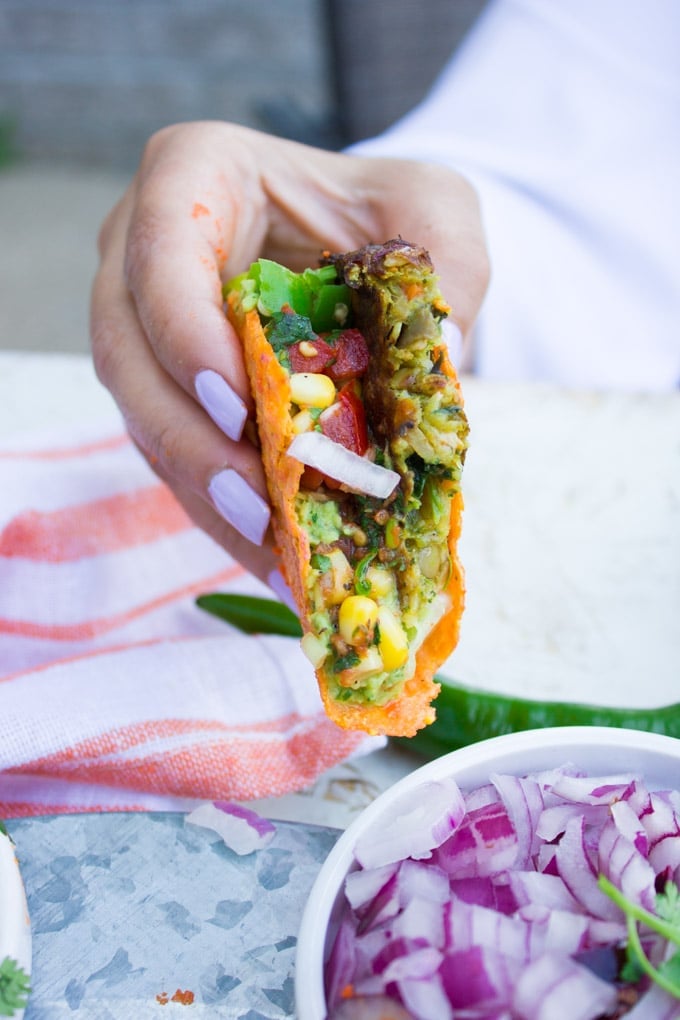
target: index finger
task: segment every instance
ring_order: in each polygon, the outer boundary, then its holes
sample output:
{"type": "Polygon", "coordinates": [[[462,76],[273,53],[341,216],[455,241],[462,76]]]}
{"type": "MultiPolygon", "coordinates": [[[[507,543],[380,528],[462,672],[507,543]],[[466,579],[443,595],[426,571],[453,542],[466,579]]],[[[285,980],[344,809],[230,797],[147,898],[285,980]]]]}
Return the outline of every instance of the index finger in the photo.
{"type": "MultiPolygon", "coordinates": [[[[252,408],[252,398],[238,338],[223,312],[222,281],[237,228],[236,220],[241,212],[233,195],[215,182],[206,180],[176,159],[169,170],[160,163],[140,178],[125,245],[125,276],[139,319],[157,360],[186,392],[196,398],[231,439],[239,439],[248,413],[252,408]]],[[[254,258],[259,244],[255,229],[250,235],[254,258]]]]}

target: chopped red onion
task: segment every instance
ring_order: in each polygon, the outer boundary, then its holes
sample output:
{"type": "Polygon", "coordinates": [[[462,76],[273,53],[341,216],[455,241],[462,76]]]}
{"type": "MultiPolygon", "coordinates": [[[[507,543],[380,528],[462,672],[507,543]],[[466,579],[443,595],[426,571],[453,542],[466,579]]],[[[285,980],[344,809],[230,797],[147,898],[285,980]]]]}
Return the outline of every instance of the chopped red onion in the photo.
{"type": "Polygon", "coordinates": [[[460,878],[495,875],[503,872],[514,865],[518,852],[518,840],[504,806],[499,803],[492,803],[468,812],[455,834],[435,851],[432,858],[443,870],[460,878]]]}
{"type": "Polygon", "coordinates": [[[222,801],[200,805],[186,816],[185,822],[213,830],[219,835],[227,846],[237,854],[242,856],[263,848],[271,841],[276,830],[274,824],[251,810],[236,804],[222,801]]]}
{"type": "Polygon", "coordinates": [[[656,895],[655,884],[656,874],[650,864],[628,839],[621,835],[613,821],[608,821],[603,825],[598,846],[598,853],[601,870],[605,870],[610,878],[628,899],[639,904],[649,911],[654,912],[656,895]]]}
{"type": "Polygon", "coordinates": [[[640,999],[626,1016],[626,1020],[677,1020],[680,1015],[677,999],[671,996],[655,984],[640,999]]]}
{"type": "Polygon", "coordinates": [[[621,800],[611,805],[610,810],[612,820],[619,833],[631,842],[634,848],[643,858],[649,854],[649,838],[639,817],[629,800],[621,800]]]}
{"type": "Polygon", "coordinates": [[[505,956],[497,950],[487,946],[478,945],[448,952],[440,968],[444,988],[454,1009],[471,1009],[475,1007],[486,1009],[502,1008],[504,1003],[509,1003],[512,990],[522,970],[522,964],[516,960],[505,956]]]}
{"type": "Polygon", "coordinates": [[[544,797],[539,783],[534,778],[497,775],[492,775],[492,781],[504,804],[518,842],[517,865],[526,866],[538,846],[539,840],[536,831],[538,820],[544,809],[544,797]]]}
{"type": "Polygon", "coordinates": [[[399,981],[397,985],[400,996],[409,1012],[409,1017],[417,1016],[423,1020],[453,1020],[453,1009],[448,999],[439,973],[435,973],[426,979],[405,978],[399,981]]]}
{"type": "Polygon", "coordinates": [[[555,851],[555,862],[558,873],[571,893],[583,909],[603,920],[616,920],[620,915],[618,908],[598,887],[596,871],[588,854],[587,835],[584,818],[570,818],[555,851]]]}
{"type": "Polygon", "coordinates": [[[312,431],[296,435],[288,447],[288,454],[301,462],[346,485],[351,489],[381,499],[387,498],[400,482],[400,474],[381,466],[353,452],[319,432],[312,431]]]}
{"type": "Polygon", "coordinates": [[[612,1011],[617,999],[616,987],[599,978],[586,968],[565,956],[548,953],[540,956],[519,972],[512,994],[512,1007],[516,1015],[534,1020],[590,1020],[612,1011]]]}
{"type": "MultiPolygon", "coordinates": [[[[354,847],[358,867],[346,879],[347,906],[326,969],[329,1020],[391,1017],[430,1020],[595,1020],[614,1010],[617,1000],[616,985],[596,973],[595,957],[624,944],[627,935],[624,914],[597,886],[598,873],[604,874],[629,899],[652,911],[659,881],[680,879],[680,795],[671,791],[649,793],[642,781],[632,776],[589,777],[569,765],[529,777],[493,776],[491,782],[462,796],[453,780],[416,787],[394,805],[390,818],[378,817],[354,847]],[[392,1002],[397,1012],[370,1012],[373,1004],[392,1002]],[[349,1012],[350,1002],[366,1004],[366,1012],[349,1012]]],[[[680,1006],[656,985],[641,983],[638,1002],[626,1014],[626,1020],[679,1020],[680,1006]]],[[[641,940],[651,962],[658,967],[669,947],[661,936],[641,930],[641,940]]]]}
{"type": "Polygon", "coordinates": [[[362,834],[355,847],[355,857],[363,868],[374,868],[410,857],[415,858],[430,857],[433,849],[437,848],[456,830],[464,815],[465,807],[462,794],[457,784],[451,779],[440,782],[430,782],[402,796],[394,806],[391,820],[380,818],[362,834]]]}

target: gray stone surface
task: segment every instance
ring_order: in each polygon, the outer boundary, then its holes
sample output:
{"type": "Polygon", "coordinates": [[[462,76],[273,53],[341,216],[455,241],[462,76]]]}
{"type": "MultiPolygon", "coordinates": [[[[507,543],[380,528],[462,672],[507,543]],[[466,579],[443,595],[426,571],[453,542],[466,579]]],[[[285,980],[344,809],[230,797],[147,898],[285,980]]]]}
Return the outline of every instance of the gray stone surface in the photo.
{"type": "Polygon", "coordinates": [[[89,351],[88,330],[89,291],[97,263],[96,240],[100,224],[125,187],[129,174],[88,168],[52,169],[44,165],[20,165],[0,172],[0,350],[85,352],[89,351]]]}
{"type": "Polygon", "coordinates": [[[6,824],[16,846],[28,902],[33,938],[32,991],[25,1020],[55,1020],[76,1015],[84,1020],[129,1020],[153,1016],[183,1012],[171,999],[178,989],[185,994],[184,1004],[191,1016],[232,1018],[249,1016],[282,1020],[293,1016],[294,957],[300,921],[313,881],[339,833],[335,830],[278,821],[272,843],[250,855],[239,857],[212,831],[185,824],[182,814],[83,815],[15,820],[6,824]]]}
{"type": "Polygon", "coordinates": [[[271,130],[277,120],[314,124],[326,116],[330,102],[322,2],[318,0],[191,0],[0,0],[0,115],[16,122],[16,144],[27,156],[133,169],[147,136],[165,124],[189,119],[220,118],[271,130]]]}
{"type": "Polygon", "coordinates": [[[334,146],[339,140],[334,108],[327,10],[340,11],[342,30],[337,32],[340,93],[354,106],[346,125],[357,136],[376,130],[417,101],[443,59],[449,44],[463,33],[483,0],[395,0],[367,5],[361,0],[65,0],[0,0],[0,350],[87,352],[89,288],[96,266],[96,236],[103,218],[122,193],[150,133],[167,123],[209,117],[228,119],[315,144],[334,146]],[[3,167],[3,148],[9,135],[22,160],[3,167]],[[434,39],[431,24],[441,25],[444,8],[446,29],[434,39]]]}

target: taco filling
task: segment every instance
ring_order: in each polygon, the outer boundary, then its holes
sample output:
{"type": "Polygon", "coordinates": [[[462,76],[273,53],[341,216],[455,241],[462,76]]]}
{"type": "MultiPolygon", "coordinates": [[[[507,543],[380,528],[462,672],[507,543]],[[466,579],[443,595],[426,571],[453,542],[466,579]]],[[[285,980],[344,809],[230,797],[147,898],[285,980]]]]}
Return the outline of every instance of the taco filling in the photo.
{"type": "MultiPolygon", "coordinates": [[[[264,335],[287,381],[288,455],[304,463],[293,500],[295,522],[308,541],[308,563],[303,571],[303,650],[325,680],[327,696],[333,701],[361,705],[385,705],[396,699],[416,670],[416,654],[427,635],[451,607],[451,574],[459,569],[450,545],[452,501],[459,493],[468,428],[458,383],[449,363],[439,324],[449,310],[440,294],[427,252],[399,240],[346,255],[328,256],[322,268],[295,274],[275,263],[262,259],[229,285],[231,314],[238,320],[257,311],[264,335]]],[[[259,421],[260,433],[275,423],[259,421]]]]}

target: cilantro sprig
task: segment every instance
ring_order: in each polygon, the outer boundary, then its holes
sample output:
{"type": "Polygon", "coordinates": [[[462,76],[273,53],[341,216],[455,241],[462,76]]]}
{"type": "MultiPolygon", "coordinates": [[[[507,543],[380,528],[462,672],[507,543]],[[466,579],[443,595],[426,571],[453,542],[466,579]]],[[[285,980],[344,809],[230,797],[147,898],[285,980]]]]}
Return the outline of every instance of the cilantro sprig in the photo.
{"type": "Polygon", "coordinates": [[[8,956],[0,962],[0,1017],[13,1017],[16,1011],[26,1006],[30,989],[30,977],[15,960],[8,956]]]}
{"type": "Polygon", "coordinates": [[[638,923],[657,933],[674,945],[680,947],[680,891],[674,882],[667,882],[663,891],[656,896],[656,914],[651,913],[628,899],[605,875],[599,875],[598,886],[623,912],[626,918],[628,940],[627,947],[627,962],[622,975],[624,979],[634,982],[644,974],[654,981],[670,995],[680,999],[680,948],[664,961],[659,967],[655,967],[648,958],[641,943],[638,923]]]}

